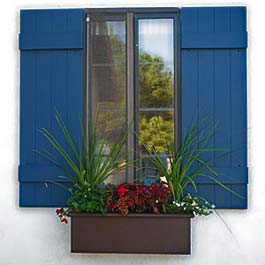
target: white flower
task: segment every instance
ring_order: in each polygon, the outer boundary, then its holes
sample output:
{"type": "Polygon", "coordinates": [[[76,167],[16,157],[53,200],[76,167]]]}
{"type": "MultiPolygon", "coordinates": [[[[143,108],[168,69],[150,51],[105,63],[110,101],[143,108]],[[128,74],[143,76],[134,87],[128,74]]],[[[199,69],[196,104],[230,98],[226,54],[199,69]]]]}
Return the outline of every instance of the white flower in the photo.
{"type": "Polygon", "coordinates": [[[174,204],[179,207],[181,205],[175,201],[173,201],[173,205],[174,204]]]}

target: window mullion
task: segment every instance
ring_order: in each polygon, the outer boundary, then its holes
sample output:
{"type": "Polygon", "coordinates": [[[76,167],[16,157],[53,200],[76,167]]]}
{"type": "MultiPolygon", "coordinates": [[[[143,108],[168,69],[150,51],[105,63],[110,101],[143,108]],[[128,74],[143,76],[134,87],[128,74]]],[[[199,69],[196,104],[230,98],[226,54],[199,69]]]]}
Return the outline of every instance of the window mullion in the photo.
{"type": "MultiPolygon", "coordinates": [[[[127,144],[128,156],[128,160],[130,161],[134,159],[134,155],[135,145],[133,129],[134,117],[134,108],[135,104],[134,97],[134,27],[133,23],[134,17],[133,13],[129,12],[128,14],[127,12],[127,118],[129,129],[127,144]]],[[[129,182],[133,182],[134,180],[134,167],[130,165],[127,169],[127,181],[129,182]]]]}

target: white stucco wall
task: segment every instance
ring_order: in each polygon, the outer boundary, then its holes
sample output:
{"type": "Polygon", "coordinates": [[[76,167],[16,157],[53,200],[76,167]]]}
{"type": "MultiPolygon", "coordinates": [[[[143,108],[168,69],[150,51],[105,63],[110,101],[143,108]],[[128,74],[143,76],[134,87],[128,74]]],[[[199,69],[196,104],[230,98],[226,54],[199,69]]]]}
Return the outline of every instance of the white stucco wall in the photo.
{"type": "Polygon", "coordinates": [[[0,79],[1,83],[0,94],[0,183],[0,265],[51,265],[62,264],[66,265],[97,264],[102,265],[118,264],[132,264],[154,265],[158,264],[205,265],[260,265],[265,264],[265,190],[264,158],[265,144],[264,101],[265,90],[264,83],[264,51],[265,19],[263,1],[248,0],[244,1],[210,1],[136,0],[92,0],[88,1],[80,0],[38,0],[10,0],[1,2],[0,15],[0,79]],[[194,218],[192,225],[193,230],[192,243],[192,256],[116,255],[105,255],[69,254],[69,226],[60,224],[54,213],[54,209],[26,209],[18,208],[18,190],[17,175],[18,153],[18,111],[19,57],[17,41],[17,34],[19,30],[19,8],[25,8],[115,6],[191,6],[207,5],[248,5],[248,24],[250,45],[249,52],[249,74],[248,78],[249,90],[249,164],[250,168],[249,203],[249,210],[224,210],[220,212],[231,228],[238,243],[236,241],[216,215],[205,218],[194,218]]]}

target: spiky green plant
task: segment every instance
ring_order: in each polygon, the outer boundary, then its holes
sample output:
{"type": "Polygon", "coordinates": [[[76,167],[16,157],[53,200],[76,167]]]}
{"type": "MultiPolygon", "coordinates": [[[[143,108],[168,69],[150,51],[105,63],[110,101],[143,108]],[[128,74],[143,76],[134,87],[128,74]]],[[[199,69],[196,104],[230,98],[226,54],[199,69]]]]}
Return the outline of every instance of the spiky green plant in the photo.
{"type": "Polygon", "coordinates": [[[69,147],[67,148],[61,144],[59,139],[51,132],[44,128],[40,129],[40,133],[44,136],[54,149],[56,155],[52,154],[46,150],[38,150],[38,153],[50,160],[50,161],[63,169],[70,181],[72,181],[74,189],[69,189],[72,194],[70,201],[71,206],[82,211],[94,211],[100,211],[98,205],[99,205],[104,206],[104,202],[102,200],[102,189],[100,189],[101,185],[111,176],[120,173],[125,170],[128,164],[126,160],[127,158],[126,151],[123,145],[126,143],[128,130],[126,128],[122,129],[112,142],[111,144],[107,143],[108,136],[102,136],[97,133],[97,117],[95,117],[94,122],[89,121],[87,125],[87,130],[85,134],[83,127],[81,125],[82,136],[77,147],[76,141],[72,137],[63,120],[58,113],[55,117],[58,124],[69,147]],[[91,200],[98,201],[97,205],[91,205],[91,200]],[[106,146],[108,146],[108,153],[106,156],[106,146]],[[64,162],[59,162],[59,158],[64,162]]]}
{"type": "Polygon", "coordinates": [[[240,194],[236,193],[218,179],[219,174],[210,164],[211,161],[206,161],[202,158],[202,154],[208,152],[217,152],[219,151],[228,153],[226,149],[208,148],[209,141],[214,135],[217,123],[213,122],[209,122],[208,116],[196,124],[194,119],[191,127],[178,150],[176,150],[174,146],[168,146],[168,165],[164,162],[160,154],[156,151],[155,147],[151,147],[143,143],[141,143],[146,151],[147,155],[145,157],[150,160],[155,170],[159,173],[160,177],[164,177],[166,181],[163,182],[170,188],[174,201],[181,202],[183,198],[185,189],[188,185],[192,185],[195,191],[197,192],[197,188],[195,179],[202,176],[210,179],[220,186],[241,198],[243,198],[240,194]]]}

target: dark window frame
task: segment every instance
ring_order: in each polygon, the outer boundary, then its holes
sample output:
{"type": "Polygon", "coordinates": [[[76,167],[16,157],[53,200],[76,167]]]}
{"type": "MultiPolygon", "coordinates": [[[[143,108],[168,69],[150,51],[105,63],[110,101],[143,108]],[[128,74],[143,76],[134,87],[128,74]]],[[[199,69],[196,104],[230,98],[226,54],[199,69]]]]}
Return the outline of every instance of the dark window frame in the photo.
{"type": "MultiPolygon", "coordinates": [[[[90,16],[94,16],[106,20],[115,18],[126,19],[126,70],[127,74],[126,79],[126,91],[127,125],[133,122],[135,131],[138,131],[139,111],[138,101],[137,97],[139,89],[138,78],[138,55],[137,51],[138,39],[138,25],[137,21],[140,19],[148,19],[152,18],[157,19],[172,18],[174,22],[173,26],[174,38],[174,121],[174,141],[176,149],[178,149],[181,143],[182,120],[181,111],[181,54],[180,13],[180,9],[175,7],[162,8],[89,8],[85,9],[85,52],[84,67],[85,71],[84,94],[84,124],[94,116],[92,97],[90,72],[89,39],[90,32],[89,25],[90,16]]],[[[136,138],[133,134],[129,134],[127,142],[127,150],[133,150],[136,152],[128,152],[128,159],[133,159],[137,157],[139,153],[139,147],[136,138]]],[[[127,167],[126,181],[130,182],[138,178],[136,170],[132,167],[127,167]]]]}

